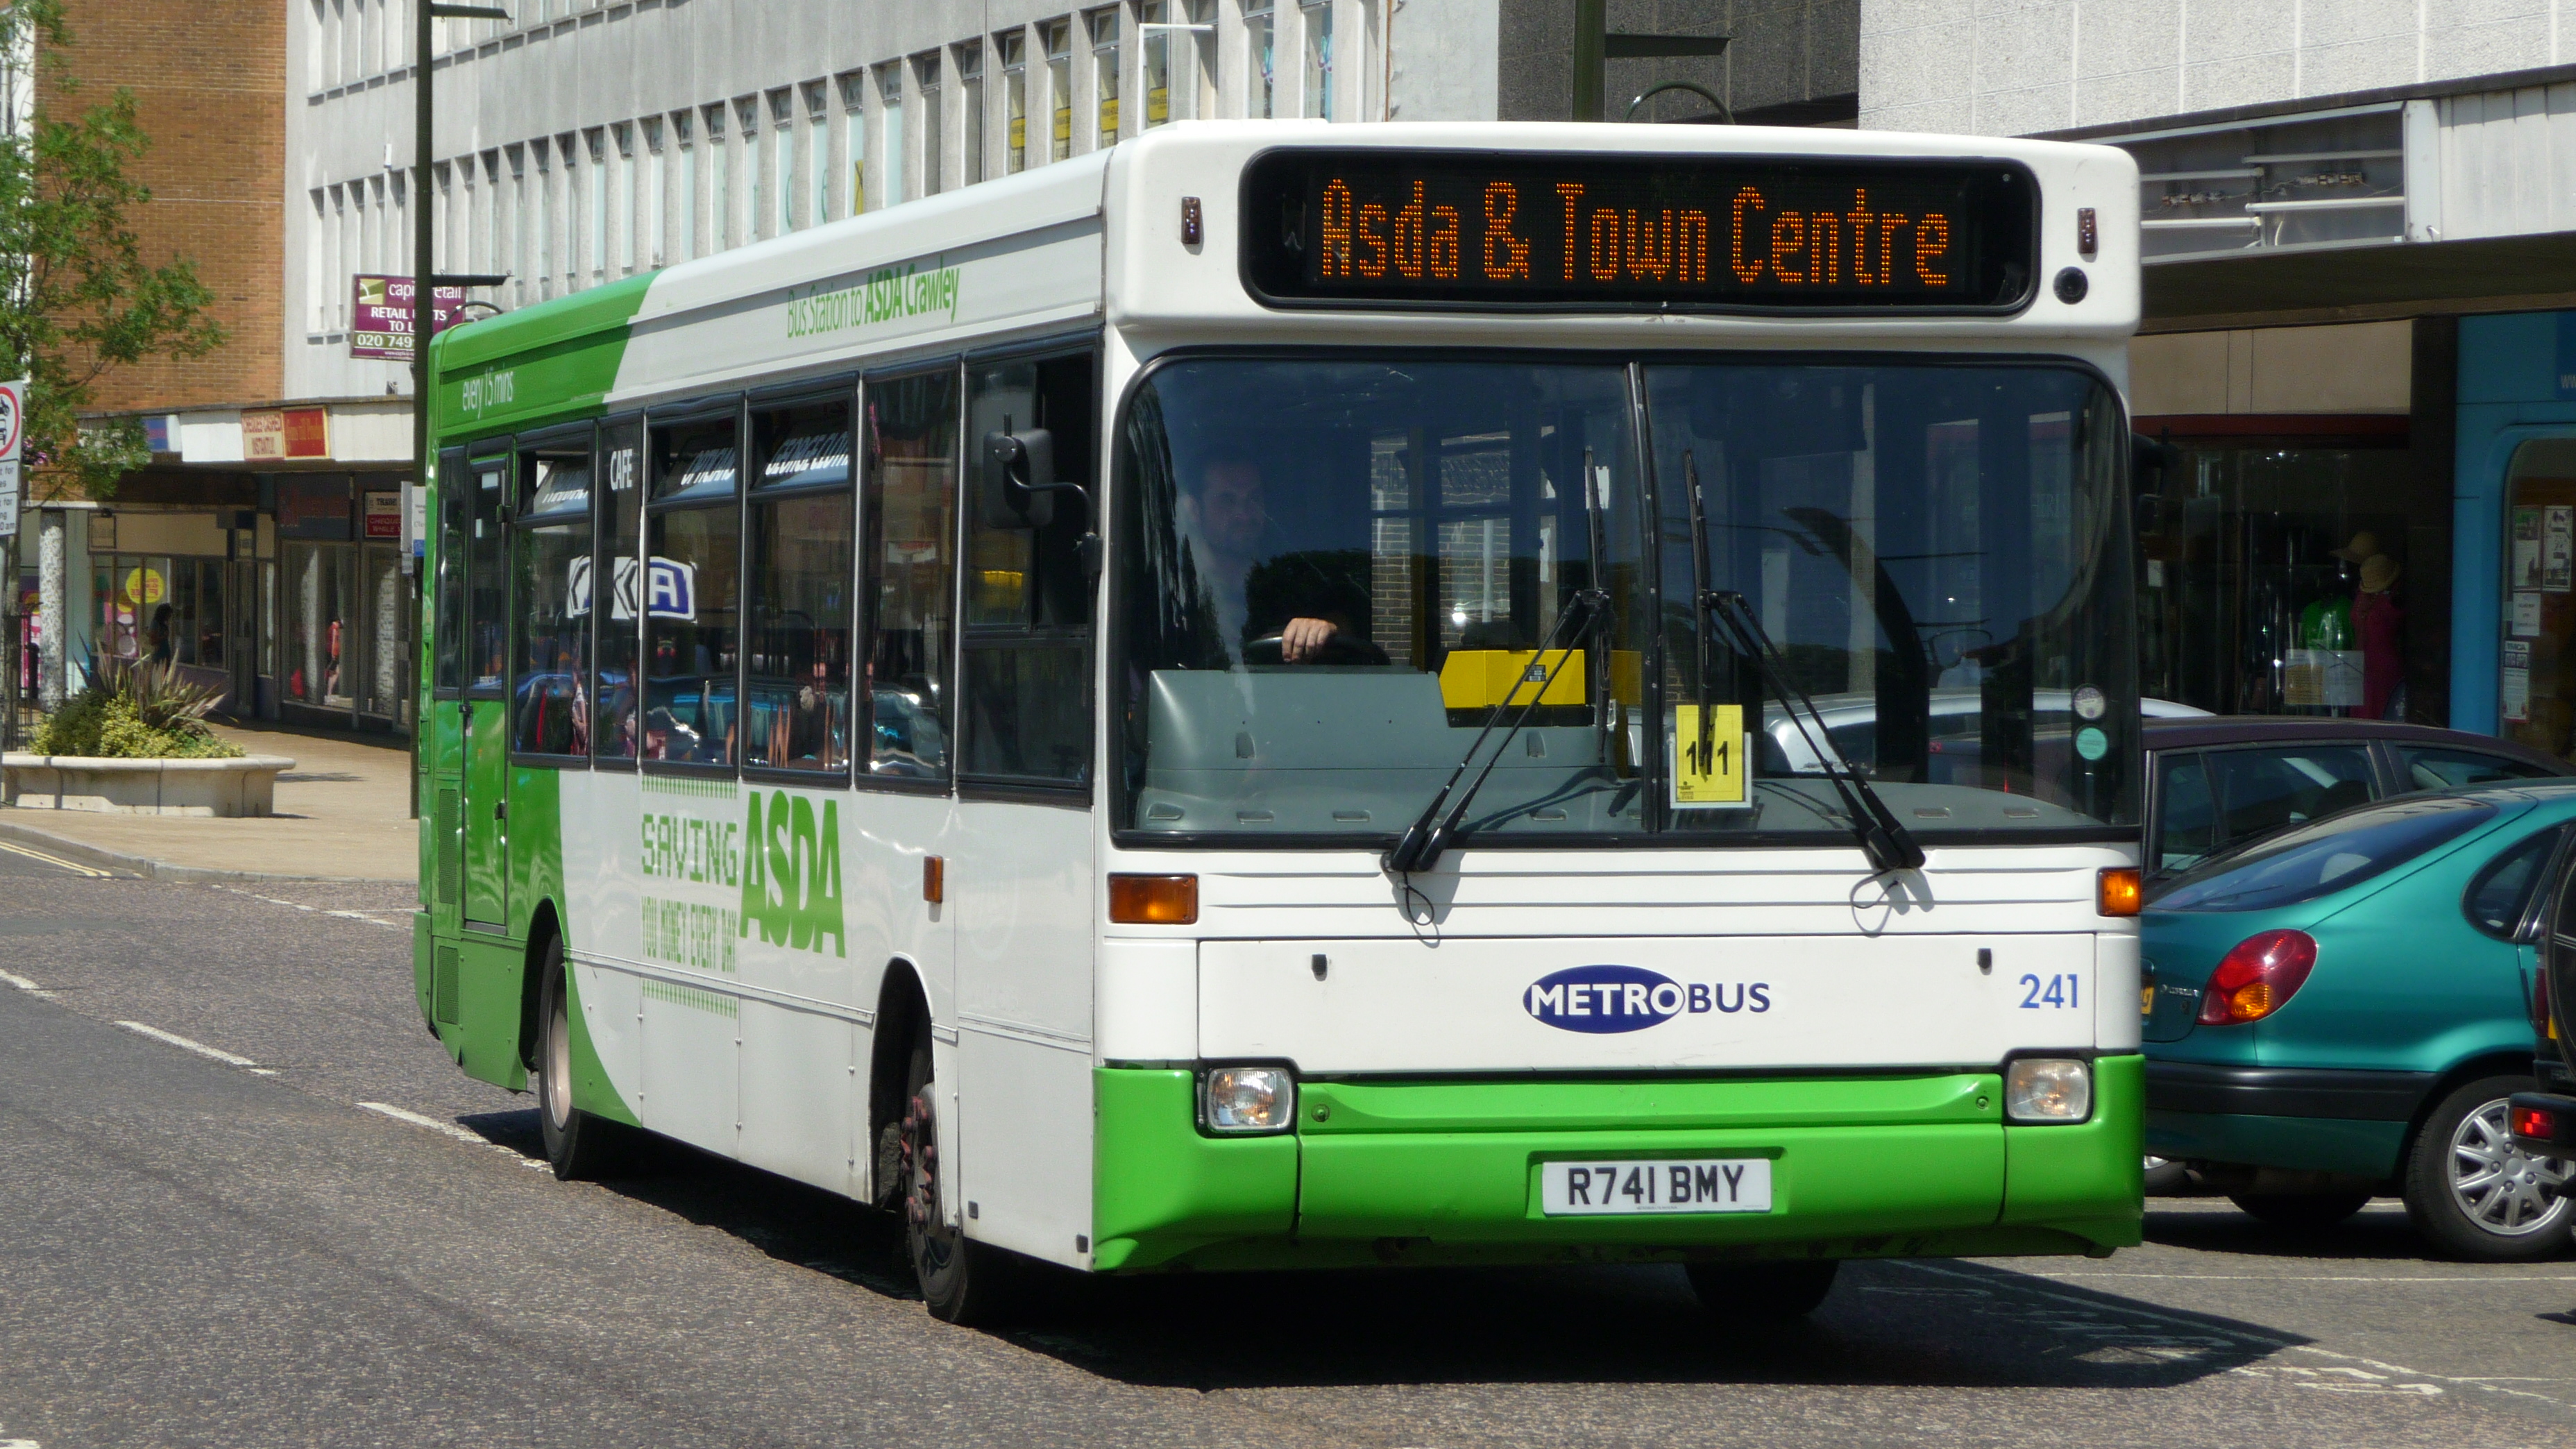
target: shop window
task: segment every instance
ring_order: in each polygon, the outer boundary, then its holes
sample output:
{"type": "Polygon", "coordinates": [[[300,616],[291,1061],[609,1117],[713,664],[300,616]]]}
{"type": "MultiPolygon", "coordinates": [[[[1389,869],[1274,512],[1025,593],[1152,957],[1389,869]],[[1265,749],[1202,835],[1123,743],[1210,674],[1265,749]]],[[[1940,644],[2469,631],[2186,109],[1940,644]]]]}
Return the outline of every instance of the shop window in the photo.
{"type": "Polygon", "coordinates": [[[739,589],[738,422],[728,413],[652,429],[652,496],[647,521],[645,692],[642,704],[642,759],[729,767],[736,761],[735,692],[739,589]]]}
{"type": "Polygon", "coordinates": [[[750,502],[743,762],[750,766],[839,774],[849,765],[855,523],[851,473],[850,405],[846,399],[765,410],[754,415],[755,456],[759,461],[750,502]]]}
{"type": "Polygon", "coordinates": [[[2504,736],[2564,759],[2576,758],[2576,439],[2542,439],[2523,444],[2515,453],[2508,472],[2499,713],[2504,736]]]}
{"type": "MultiPolygon", "coordinates": [[[[1092,581],[1081,556],[1081,540],[1097,525],[1083,496],[1061,491],[1043,497],[1046,521],[1037,528],[1009,527],[970,508],[965,576],[964,693],[960,772],[989,780],[1065,785],[1087,783],[1091,761],[1090,652],[1092,581]]],[[[1092,356],[1084,354],[1043,360],[1018,360],[979,367],[972,371],[968,434],[979,460],[987,434],[1042,429],[1050,433],[1056,481],[1077,485],[1095,501],[1092,356]]]]}
{"type": "Polygon", "coordinates": [[[640,562],[642,426],[633,420],[608,424],[601,429],[596,476],[600,517],[600,560],[593,572],[593,611],[596,622],[594,758],[605,760],[633,760],[637,753],[640,562]]]}
{"type": "Polygon", "coordinates": [[[2141,675],[2145,695],[2226,713],[2405,719],[2409,707],[2406,639],[2410,612],[2443,610],[2445,601],[2411,594],[2407,576],[2414,460],[2406,447],[2282,446],[2231,441],[2181,442],[2178,462],[2137,478],[2142,569],[2139,598],[2141,675]]]}
{"type": "Polygon", "coordinates": [[[867,774],[875,780],[945,780],[949,773],[949,676],[955,637],[954,559],[959,381],[953,368],[914,376],[872,381],[866,386],[865,580],[869,738],[867,774]]]}
{"type": "MultiPolygon", "coordinates": [[[[354,709],[356,651],[357,557],[351,545],[333,543],[283,542],[280,551],[285,620],[286,677],[280,684],[286,703],[346,712],[354,709]]],[[[475,577],[476,624],[488,617],[496,621],[486,650],[478,633],[474,687],[498,692],[502,659],[497,624],[502,587],[496,525],[489,574],[475,577]]],[[[478,536],[477,563],[485,557],[478,536]]]]}
{"type": "Polygon", "coordinates": [[[528,499],[514,530],[515,649],[510,748],[518,754],[576,756],[588,754],[590,718],[588,690],[594,547],[591,529],[592,456],[586,435],[570,446],[533,448],[520,453],[520,469],[528,499]]]}

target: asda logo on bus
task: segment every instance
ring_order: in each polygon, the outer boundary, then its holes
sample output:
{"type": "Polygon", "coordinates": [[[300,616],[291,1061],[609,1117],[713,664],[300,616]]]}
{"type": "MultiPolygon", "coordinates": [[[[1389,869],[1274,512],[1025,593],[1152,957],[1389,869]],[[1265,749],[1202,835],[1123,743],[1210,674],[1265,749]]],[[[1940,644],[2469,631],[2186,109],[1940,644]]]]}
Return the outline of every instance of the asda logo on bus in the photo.
{"type": "Polygon", "coordinates": [[[790,296],[786,306],[786,337],[795,339],[936,313],[953,322],[960,292],[961,270],[956,266],[923,267],[919,261],[868,272],[856,284],[790,296]]]}
{"type": "Polygon", "coordinates": [[[1593,964],[1564,969],[1542,978],[1524,990],[1524,1007],[1537,1021],[1564,1030],[1597,1034],[1639,1031],[1685,1013],[1766,1014],[1772,1007],[1769,982],[1680,983],[1647,968],[1619,964],[1593,964]]]}
{"type": "Polygon", "coordinates": [[[645,876],[737,889],[739,906],[733,935],[747,939],[756,930],[762,943],[821,953],[827,940],[835,957],[846,957],[845,897],[836,803],[786,794],[752,791],[746,798],[741,822],[648,812],[643,818],[640,869],[645,876]]]}

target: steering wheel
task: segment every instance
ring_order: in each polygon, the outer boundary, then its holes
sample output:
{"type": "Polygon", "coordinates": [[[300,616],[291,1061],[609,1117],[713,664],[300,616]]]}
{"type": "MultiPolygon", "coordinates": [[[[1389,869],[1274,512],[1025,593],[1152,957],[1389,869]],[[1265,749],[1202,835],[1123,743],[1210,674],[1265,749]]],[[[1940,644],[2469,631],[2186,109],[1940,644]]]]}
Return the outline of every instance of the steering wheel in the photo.
{"type": "MultiPolygon", "coordinates": [[[[1385,648],[1373,641],[1357,637],[1335,629],[1316,650],[1300,663],[1386,666],[1392,662],[1385,648]]],[[[1274,634],[1248,641],[1244,646],[1245,663],[1285,664],[1283,634],[1274,634]]]]}

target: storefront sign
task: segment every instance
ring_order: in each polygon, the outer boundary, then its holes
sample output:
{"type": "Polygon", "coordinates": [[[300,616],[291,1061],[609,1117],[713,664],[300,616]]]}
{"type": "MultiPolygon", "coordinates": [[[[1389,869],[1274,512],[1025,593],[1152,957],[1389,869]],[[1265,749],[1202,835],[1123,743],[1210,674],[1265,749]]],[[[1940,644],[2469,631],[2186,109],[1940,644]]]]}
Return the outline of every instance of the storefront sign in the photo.
{"type": "Polygon", "coordinates": [[[2506,641],[2503,646],[2501,677],[2501,711],[2503,719],[2510,724],[2528,722],[2530,643],[2522,641],[2506,641]]]}
{"type": "MultiPolygon", "coordinates": [[[[408,361],[412,356],[414,325],[414,279],[408,276],[358,275],[353,280],[354,292],[349,350],[350,357],[408,361]]],[[[460,321],[466,298],[462,287],[440,287],[433,289],[430,331],[433,336],[460,321]]]]}
{"type": "Polygon", "coordinates": [[[24,430],[27,380],[0,382],[0,538],[14,537],[18,531],[18,522],[22,504],[21,459],[24,430]]]}
{"type": "Polygon", "coordinates": [[[315,540],[347,540],[352,537],[349,483],[345,477],[334,476],[318,479],[281,478],[277,480],[274,509],[276,537],[315,540]]]}
{"type": "Polygon", "coordinates": [[[245,461],[279,461],[301,459],[327,459],[330,455],[326,408],[295,408],[291,409],[245,411],[242,416],[243,457],[245,461]]]}
{"type": "Polygon", "coordinates": [[[363,537],[368,540],[382,540],[399,541],[403,535],[402,494],[394,491],[368,491],[363,496],[363,537]]]}
{"type": "Polygon", "coordinates": [[[167,596],[167,584],[162,574],[156,569],[139,566],[128,571],[120,587],[118,601],[130,607],[148,608],[162,602],[167,596]]]}

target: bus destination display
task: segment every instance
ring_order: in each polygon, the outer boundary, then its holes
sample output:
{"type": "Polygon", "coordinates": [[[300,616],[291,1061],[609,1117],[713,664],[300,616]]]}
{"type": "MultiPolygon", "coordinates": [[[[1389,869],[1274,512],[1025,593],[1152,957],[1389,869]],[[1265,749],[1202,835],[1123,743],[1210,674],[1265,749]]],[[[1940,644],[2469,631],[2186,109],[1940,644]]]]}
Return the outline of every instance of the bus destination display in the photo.
{"type": "Polygon", "coordinates": [[[1346,305],[1754,312],[2010,312],[2028,302],[2036,265],[2038,187],[2028,171],[2013,162],[1600,156],[1583,154],[1280,150],[1255,159],[1244,179],[1243,276],[1257,297],[1276,306],[1346,305]]]}

